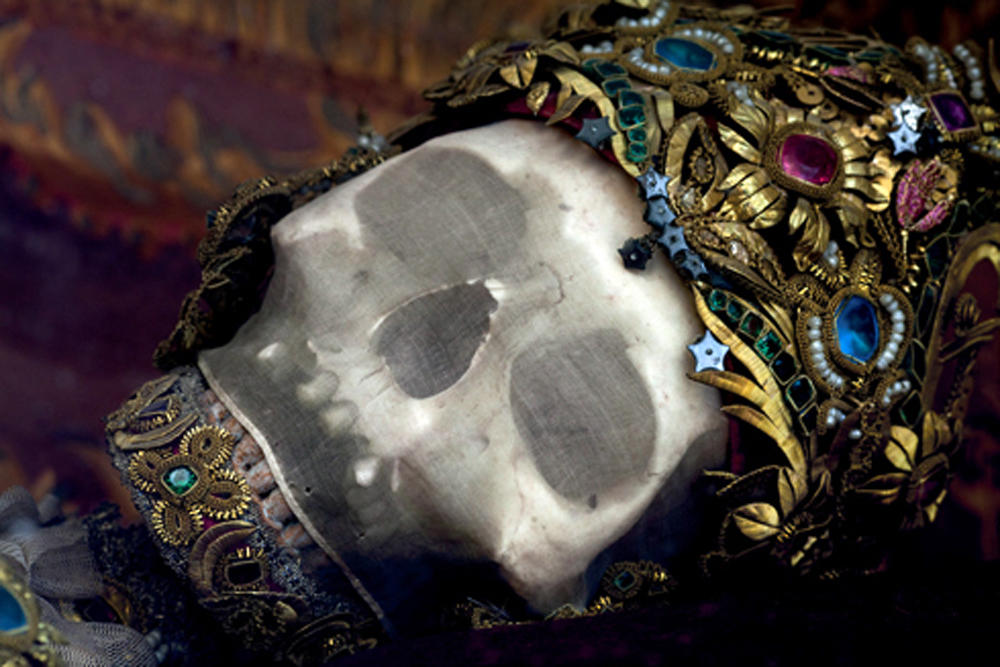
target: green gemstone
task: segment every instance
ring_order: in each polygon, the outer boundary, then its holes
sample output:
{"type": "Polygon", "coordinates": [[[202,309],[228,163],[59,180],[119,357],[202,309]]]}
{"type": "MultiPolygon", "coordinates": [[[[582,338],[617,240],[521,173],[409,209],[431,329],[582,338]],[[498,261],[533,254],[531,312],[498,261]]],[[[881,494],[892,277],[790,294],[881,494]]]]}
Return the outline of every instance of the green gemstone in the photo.
{"type": "Polygon", "coordinates": [[[632,142],[643,143],[648,139],[647,131],[642,127],[636,127],[629,130],[627,134],[629,139],[632,142]]]}
{"type": "Polygon", "coordinates": [[[642,95],[632,90],[622,90],[619,94],[619,102],[622,107],[639,105],[640,106],[644,105],[645,101],[642,95]]]}
{"type": "Polygon", "coordinates": [[[740,324],[740,330],[748,335],[755,341],[760,334],[764,327],[764,323],[761,317],[752,312],[748,312],[740,324]]]}
{"type": "Polygon", "coordinates": [[[709,308],[714,312],[720,312],[726,309],[728,301],[728,296],[723,292],[719,290],[714,290],[709,294],[708,303],[709,308]]]}
{"type": "Polygon", "coordinates": [[[198,477],[192,469],[186,466],[182,465],[170,469],[163,477],[163,482],[174,495],[182,496],[193,488],[198,481],[198,477]]]}
{"type": "Polygon", "coordinates": [[[628,106],[620,109],[617,114],[619,125],[623,129],[631,128],[646,123],[645,109],[641,106],[628,106]]]}
{"type": "Polygon", "coordinates": [[[614,97],[619,91],[626,91],[631,89],[631,84],[627,79],[619,78],[614,79],[609,79],[603,82],[602,87],[607,95],[610,97],[614,97]]]}
{"type": "Polygon", "coordinates": [[[738,323],[742,318],[745,312],[744,306],[739,302],[735,300],[731,300],[728,305],[726,312],[728,316],[733,323],[738,323]]]}
{"type": "Polygon", "coordinates": [[[623,592],[626,592],[634,586],[637,582],[636,576],[631,572],[626,569],[614,576],[613,583],[617,588],[623,592]]]}
{"type": "Polygon", "coordinates": [[[645,159],[648,155],[648,149],[644,143],[632,142],[628,146],[627,158],[632,162],[639,162],[645,159]]]}
{"type": "Polygon", "coordinates": [[[594,66],[594,70],[603,77],[625,76],[627,73],[623,67],[615,63],[608,62],[600,59],[594,66]]]}
{"type": "Polygon", "coordinates": [[[779,338],[772,331],[767,331],[761,338],[756,341],[755,346],[762,358],[769,362],[782,351],[782,344],[779,338]]]}

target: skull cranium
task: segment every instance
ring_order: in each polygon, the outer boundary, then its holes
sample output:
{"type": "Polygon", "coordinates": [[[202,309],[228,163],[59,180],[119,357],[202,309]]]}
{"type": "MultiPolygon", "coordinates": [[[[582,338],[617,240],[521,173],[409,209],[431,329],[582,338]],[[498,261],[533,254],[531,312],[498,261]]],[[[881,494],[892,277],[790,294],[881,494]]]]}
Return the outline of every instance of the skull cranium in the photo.
{"type": "Polygon", "coordinates": [[[510,121],[436,139],[344,185],[291,215],[274,229],[276,271],[262,310],[223,348],[202,352],[200,364],[217,392],[255,433],[291,506],[316,541],[393,617],[393,587],[427,588],[409,566],[423,559],[492,563],[517,593],[540,611],[587,599],[583,575],[597,556],[632,528],[656,498],[666,513],[686,491],[691,476],[679,466],[686,455],[696,468],[722,463],[725,435],[717,393],[683,377],[691,362],[684,347],[702,331],[681,281],[664,262],[653,262],[645,272],[626,271],[616,251],[623,239],[645,233],[639,201],[628,178],[561,133],[524,122],[510,121]]]}

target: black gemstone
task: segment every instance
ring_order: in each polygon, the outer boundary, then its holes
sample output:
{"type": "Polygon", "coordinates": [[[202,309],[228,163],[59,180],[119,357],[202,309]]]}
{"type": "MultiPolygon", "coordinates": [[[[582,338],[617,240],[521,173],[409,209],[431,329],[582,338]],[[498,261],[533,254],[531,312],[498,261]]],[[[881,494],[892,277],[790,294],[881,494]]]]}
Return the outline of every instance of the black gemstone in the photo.
{"type": "Polygon", "coordinates": [[[921,342],[915,340],[911,344],[911,349],[913,357],[913,364],[911,373],[922,382],[926,375],[926,350],[924,346],[921,342]]]}
{"type": "Polygon", "coordinates": [[[794,377],[797,371],[797,365],[794,358],[787,352],[782,351],[773,361],[771,368],[775,376],[782,384],[786,383],[794,377]]]}
{"type": "Polygon", "coordinates": [[[899,409],[899,414],[904,424],[908,426],[914,426],[918,423],[922,413],[923,408],[920,394],[914,391],[903,403],[899,409]]]}
{"type": "Polygon", "coordinates": [[[937,278],[941,276],[947,268],[951,253],[951,245],[948,237],[941,237],[927,248],[926,255],[927,266],[931,276],[937,278]]]}
{"type": "Polygon", "coordinates": [[[255,583],[263,577],[261,566],[257,561],[241,561],[230,564],[226,569],[226,575],[230,583],[236,586],[243,586],[255,583]]]}
{"type": "Polygon", "coordinates": [[[922,337],[931,325],[936,310],[938,298],[938,291],[932,286],[928,285],[925,289],[917,315],[917,325],[919,333],[922,337]]]}
{"type": "Polygon", "coordinates": [[[818,409],[816,405],[814,405],[801,414],[799,418],[802,428],[805,433],[809,433],[815,430],[816,428],[818,417],[818,409]]]}
{"type": "Polygon", "coordinates": [[[797,379],[787,388],[786,395],[793,407],[797,410],[802,410],[812,399],[815,393],[812,383],[807,377],[803,376],[797,379]]]}

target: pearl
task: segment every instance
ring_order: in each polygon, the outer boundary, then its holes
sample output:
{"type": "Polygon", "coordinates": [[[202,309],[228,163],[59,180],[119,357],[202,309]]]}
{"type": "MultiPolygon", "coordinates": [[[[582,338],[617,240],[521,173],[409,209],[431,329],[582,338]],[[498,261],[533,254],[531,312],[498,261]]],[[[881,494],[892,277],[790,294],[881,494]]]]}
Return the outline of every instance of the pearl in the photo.
{"type": "Polygon", "coordinates": [[[808,323],[809,327],[818,329],[822,326],[822,321],[820,317],[815,315],[809,318],[808,323]]]}
{"type": "Polygon", "coordinates": [[[894,310],[891,317],[893,322],[905,322],[905,313],[901,310],[894,310]]]}
{"type": "Polygon", "coordinates": [[[850,439],[857,440],[862,437],[862,432],[857,429],[852,429],[848,435],[850,439]]]}
{"type": "Polygon", "coordinates": [[[903,334],[894,331],[890,336],[890,340],[898,345],[902,344],[904,338],[903,334]]]}
{"type": "Polygon", "coordinates": [[[899,345],[896,343],[891,341],[886,345],[885,352],[886,356],[890,358],[890,359],[894,359],[898,353],[899,349],[899,345]]]}
{"type": "Polygon", "coordinates": [[[901,335],[905,333],[905,322],[897,321],[898,322],[893,322],[892,329],[891,329],[893,334],[899,334],[901,335]]]}

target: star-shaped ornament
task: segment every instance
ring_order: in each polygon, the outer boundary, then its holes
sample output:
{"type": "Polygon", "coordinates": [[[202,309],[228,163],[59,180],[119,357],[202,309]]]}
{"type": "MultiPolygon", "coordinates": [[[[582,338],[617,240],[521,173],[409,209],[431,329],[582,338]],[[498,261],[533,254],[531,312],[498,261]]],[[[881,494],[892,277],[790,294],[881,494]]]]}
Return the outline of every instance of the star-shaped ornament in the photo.
{"type": "Polygon", "coordinates": [[[916,145],[921,137],[919,126],[920,120],[927,110],[917,102],[913,97],[909,96],[905,100],[891,105],[897,129],[886,134],[894,143],[894,156],[906,152],[916,152],[916,145]]]}
{"type": "Polygon", "coordinates": [[[645,214],[645,220],[650,224],[661,229],[673,222],[676,216],[670,207],[666,199],[662,197],[657,197],[648,200],[647,207],[645,214]]]}
{"type": "Polygon", "coordinates": [[[901,126],[905,125],[914,130],[918,129],[919,120],[926,112],[926,108],[920,105],[912,96],[909,96],[901,102],[890,105],[892,110],[897,124],[901,126]]]}
{"type": "Polygon", "coordinates": [[[652,256],[652,248],[647,240],[634,238],[628,240],[618,251],[623,261],[624,266],[629,269],[644,270],[648,262],[652,256]]]}
{"type": "Polygon", "coordinates": [[[724,365],[725,356],[729,351],[729,347],[718,341],[708,329],[705,333],[696,343],[686,346],[695,358],[695,373],[707,370],[714,370],[721,371],[725,370],[724,365]]]}
{"type": "Polygon", "coordinates": [[[668,256],[672,259],[679,253],[683,251],[688,251],[689,247],[684,236],[683,231],[679,226],[673,224],[665,225],[664,232],[657,240],[661,244],[668,250],[668,256]]]}
{"type": "Polygon", "coordinates": [[[609,124],[608,119],[604,117],[598,118],[588,118],[583,120],[583,124],[580,130],[575,136],[575,138],[584,142],[594,148],[598,148],[602,142],[612,137],[615,133],[609,124]]]}
{"type": "Polygon", "coordinates": [[[694,252],[688,251],[683,254],[683,261],[677,264],[675,260],[675,265],[683,272],[687,272],[693,280],[708,279],[708,271],[702,259],[694,252]]]}
{"type": "Polygon", "coordinates": [[[636,179],[643,186],[645,199],[649,200],[655,197],[661,197],[665,198],[668,196],[667,189],[667,185],[670,181],[670,177],[660,173],[651,167],[636,179]]]}
{"type": "Polygon", "coordinates": [[[916,153],[916,145],[920,138],[920,133],[912,129],[905,122],[896,130],[887,133],[887,135],[892,141],[894,145],[894,155],[899,155],[906,152],[911,152],[916,153]]]}

